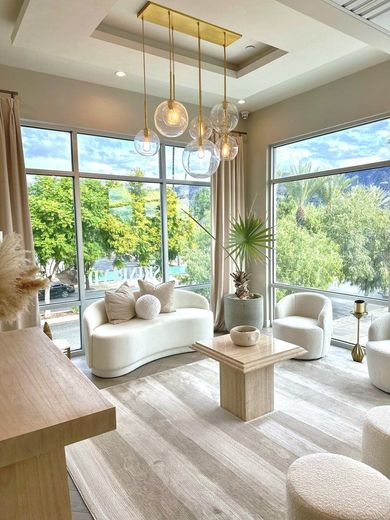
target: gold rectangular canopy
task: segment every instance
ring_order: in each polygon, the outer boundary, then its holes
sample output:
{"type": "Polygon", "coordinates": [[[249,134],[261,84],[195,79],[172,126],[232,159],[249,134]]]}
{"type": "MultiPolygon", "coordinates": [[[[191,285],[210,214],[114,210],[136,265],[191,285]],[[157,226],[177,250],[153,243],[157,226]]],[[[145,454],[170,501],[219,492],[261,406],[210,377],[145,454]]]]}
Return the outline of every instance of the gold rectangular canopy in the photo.
{"type": "Polygon", "coordinates": [[[168,13],[171,12],[171,23],[175,30],[197,38],[198,34],[198,21],[199,23],[201,39],[215,44],[224,45],[224,35],[226,32],[226,45],[228,46],[239,39],[242,35],[234,32],[198,19],[180,12],[152,2],[148,1],[136,16],[139,18],[143,17],[145,21],[157,24],[168,28],[169,24],[169,20],[168,13]]]}

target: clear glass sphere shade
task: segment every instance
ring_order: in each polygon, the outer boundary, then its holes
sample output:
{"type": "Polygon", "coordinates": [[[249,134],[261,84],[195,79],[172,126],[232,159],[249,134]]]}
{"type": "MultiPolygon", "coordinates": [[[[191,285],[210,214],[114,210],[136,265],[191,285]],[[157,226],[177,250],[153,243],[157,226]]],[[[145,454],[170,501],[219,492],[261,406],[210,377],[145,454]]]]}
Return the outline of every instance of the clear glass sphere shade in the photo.
{"type": "Polygon", "coordinates": [[[198,179],[208,178],[214,174],[220,163],[219,155],[216,146],[211,141],[196,139],[188,143],[183,152],[182,158],[183,166],[187,173],[191,176],[198,179]]]}
{"type": "Polygon", "coordinates": [[[212,110],[211,108],[210,118],[212,126],[218,133],[228,133],[232,131],[237,126],[239,119],[239,113],[237,108],[234,104],[227,102],[226,104],[222,102],[213,106],[212,110]]]}
{"type": "Polygon", "coordinates": [[[154,120],[155,126],[159,133],[164,136],[173,138],[182,135],[188,127],[188,114],[186,109],[183,104],[175,100],[168,100],[159,104],[154,113],[154,120]]]}
{"type": "Polygon", "coordinates": [[[149,129],[141,129],[136,135],[134,139],[134,147],[137,153],[144,156],[152,156],[159,152],[160,144],[160,140],[157,134],[153,130],[149,129]]]}
{"type": "Polygon", "coordinates": [[[190,135],[193,139],[197,139],[199,136],[203,139],[209,139],[213,131],[210,119],[204,116],[202,118],[201,124],[199,124],[199,115],[190,121],[189,127],[189,131],[190,135]]]}
{"type": "Polygon", "coordinates": [[[238,146],[237,142],[235,138],[229,135],[223,135],[217,140],[216,145],[220,156],[220,160],[227,161],[233,160],[237,156],[238,152],[238,146]]]}

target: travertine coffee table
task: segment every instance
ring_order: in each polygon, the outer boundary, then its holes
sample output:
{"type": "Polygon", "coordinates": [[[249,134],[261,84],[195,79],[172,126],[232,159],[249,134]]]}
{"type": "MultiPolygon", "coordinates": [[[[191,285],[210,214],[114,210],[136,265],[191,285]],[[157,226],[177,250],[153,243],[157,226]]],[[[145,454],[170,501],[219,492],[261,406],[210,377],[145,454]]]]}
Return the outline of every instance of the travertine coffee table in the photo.
{"type": "Polygon", "coordinates": [[[240,347],[233,344],[228,334],[211,339],[199,341],[192,345],[192,348],[219,362],[220,370],[220,406],[245,421],[251,420],[270,412],[274,409],[274,364],[280,361],[290,359],[306,352],[302,347],[262,334],[257,344],[250,347],[240,347]]]}

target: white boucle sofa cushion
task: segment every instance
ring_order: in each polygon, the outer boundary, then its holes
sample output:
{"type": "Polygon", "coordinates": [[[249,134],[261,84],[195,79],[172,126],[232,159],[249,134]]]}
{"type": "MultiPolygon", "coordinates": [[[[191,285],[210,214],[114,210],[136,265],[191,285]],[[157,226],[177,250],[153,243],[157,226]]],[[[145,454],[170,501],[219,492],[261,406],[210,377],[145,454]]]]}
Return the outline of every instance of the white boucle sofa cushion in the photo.
{"type": "Polygon", "coordinates": [[[139,290],[140,288],[140,293],[138,297],[145,295],[152,295],[156,297],[160,302],[161,306],[161,313],[169,313],[175,311],[174,304],[174,293],[175,281],[171,281],[155,285],[153,283],[141,280],[138,280],[139,290]]]}
{"type": "Polygon", "coordinates": [[[135,305],[135,301],[132,288],[125,281],[116,291],[105,291],[105,307],[109,323],[114,324],[122,323],[130,320],[136,316],[135,305]]]}
{"type": "Polygon", "coordinates": [[[137,316],[142,319],[147,320],[152,320],[156,318],[159,314],[161,309],[161,305],[159,300],[155,296],[147,294],[139,297],[136,302],[135,308],[137,316]]]}

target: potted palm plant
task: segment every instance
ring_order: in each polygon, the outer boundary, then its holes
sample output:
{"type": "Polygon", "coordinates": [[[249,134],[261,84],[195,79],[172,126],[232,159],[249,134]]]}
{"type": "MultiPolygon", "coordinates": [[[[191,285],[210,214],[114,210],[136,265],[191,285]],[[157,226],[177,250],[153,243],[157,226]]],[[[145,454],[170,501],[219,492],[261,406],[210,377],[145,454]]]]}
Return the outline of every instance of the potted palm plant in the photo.
{"type": "Polygon", "coordinates": [[[235,293],[224,295],[224,307],[225,327],[229,331],[234,327],[240,325],[251,325],[256,327],[260,330],[263,326],[263,298],[261,294],[251,292],[249,288],[250,277],[246,269],[249,262],[258,262],[263,261],[267,258],[266,251],[272,249],[273,236],[272,229],[266,225],[251,209],[247,215],[243,217],[233,218],[230,222],[230,226],[228,244],[219,243],[214,235],[189,213],[184,212],[197,224],[226,252],[227,256],[231,259],[235,269],[231,274],[235,287],[235,293]]]}

